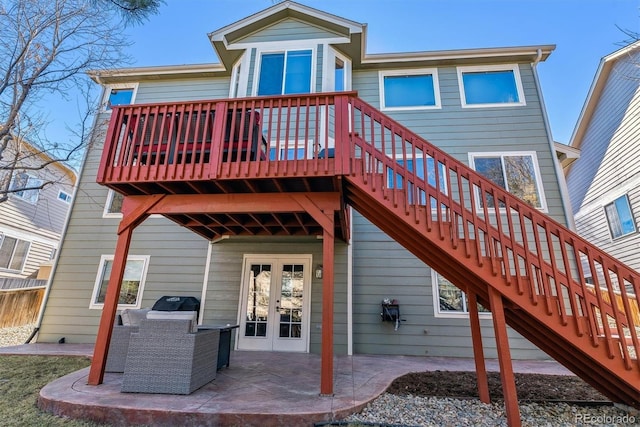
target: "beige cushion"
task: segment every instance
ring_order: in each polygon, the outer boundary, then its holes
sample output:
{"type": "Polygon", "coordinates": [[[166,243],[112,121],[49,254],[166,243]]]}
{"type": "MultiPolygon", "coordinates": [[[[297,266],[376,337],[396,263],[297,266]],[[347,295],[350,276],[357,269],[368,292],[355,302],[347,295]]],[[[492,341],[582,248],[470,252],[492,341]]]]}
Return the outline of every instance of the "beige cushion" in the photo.
{"type": "Polygon", "coordinates": [[[122,310],[121,314],[122,324],[126,326],[139,326],[142,319],[145,319],[147,314],[151,310],[148,308],[141,309],[126,309],[122,310]]]}
{"type": "Polygon", "coordinates": [[[146,314],[146,318],[152,320],[191,320],[191,332],[198,332],[198,326],[197,311],[163,311],[151,310],[146,314]]]}

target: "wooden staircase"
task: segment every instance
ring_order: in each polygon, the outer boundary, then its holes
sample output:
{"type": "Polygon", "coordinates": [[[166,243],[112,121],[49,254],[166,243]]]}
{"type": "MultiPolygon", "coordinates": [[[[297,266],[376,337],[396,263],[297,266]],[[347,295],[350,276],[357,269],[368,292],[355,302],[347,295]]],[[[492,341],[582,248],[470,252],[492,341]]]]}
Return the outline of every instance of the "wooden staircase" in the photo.
{"type": "Polygon", "coordinates": [[[350,162],[343,186],[345,200],[366,218],[465,292],[474,293],[482,304],[489,308],[489,291],[492,287],[501,295],[507,324],[613,401],[640,408],[640,363],[638,359],[640,328],[638,317],[639,274],[609,256],[557,222],[478,174],[357,98],[350,98],[350,162]],[[585,282],[587,275],[593,278],[594,287],[585,282]]]}

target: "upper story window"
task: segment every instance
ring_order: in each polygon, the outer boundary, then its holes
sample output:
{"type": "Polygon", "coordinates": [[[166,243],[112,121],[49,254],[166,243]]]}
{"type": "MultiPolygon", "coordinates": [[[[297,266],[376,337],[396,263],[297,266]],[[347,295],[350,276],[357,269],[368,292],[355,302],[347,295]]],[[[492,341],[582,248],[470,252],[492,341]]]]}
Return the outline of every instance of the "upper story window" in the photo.
{"type": "Polygon", "coordinates": [[[69,193],[63,192],[65,191],[60,190],[58,194],[58,199],[64,202],[69,203],[71,202],[72,197],[69,193]]]}
{"type": "Polygon", "coordinates": [[[118,218],[122,218],[122,207],[124,196],[121,194],[109,189],[107,196],[103,213],[103,217],[107,218],[111,217],[118,218]]]}
{"type": "Polygon", "coordinates": [[[505,66],[500,65],[497,66],[458,67],[457,71],[462,103],[462,107],[516,106],[514,105],[525,105],[525,100],[518,65],[505,66]]]}
{"type": "Polygon", "coordinates": [[[437,70],[433,69],[421,69],[419,70],[411,70],[383,71],[379,72],[380,86],[380,105],[383,110],[422,109],[437,108],[441,108],[439,89],[437,70]]]}
{"type": "Polygon", "coordinates": [[[0,235],[0,269],[9,270],[17,272],[21,272],[23,269],[26,261],[30,246],[30,242],[13,237],[0,235]]]}
{"type": "Polygon", "coordinates": [[[117,84],[113,85],[110,85],[105,88],[105,91],[103,104],[106,111],[110,111],[112,106],[121,105],[128,105],[133,103],[134,101],[137,90],[137,84],[117,84]]]}
{"type": "Polygon", "coordinates": [[[30,203],[35,204],[38,200],[40,188],[43,184],[42,180],[23,172],[14,175],[10,188],[12,192],[13,196],[20,198],[30,203]]]}
{"type": "Polygon", "coordinates": [[[636,227],[628,197],[626,194],[604,206],[604,209],[607,221],[612,238],[615,239],[636,232],[636,227]]]}
{"type": "Polygon", "coordinates": [[[282,52],[262,53],[258,83],[257,95],[273,95],[311,93],[312,61],[312,49],[306,50],[289,50],[282,52]]]}
{"type": "MultiPolygon", "coordinates": [[[[470,162],[473,168],[479,173],[522,200],[534,207],[542,210],[546,209],[545,201],[543,196],[542,185],[535,153],[530,152],[518,153],[470,153],[470,162]]],[[[487,195],[488,207],[494,208],[496,203],[487,195]]],[[[482,198],[478,197],[479,202],[482,207],[482,198]]]]}

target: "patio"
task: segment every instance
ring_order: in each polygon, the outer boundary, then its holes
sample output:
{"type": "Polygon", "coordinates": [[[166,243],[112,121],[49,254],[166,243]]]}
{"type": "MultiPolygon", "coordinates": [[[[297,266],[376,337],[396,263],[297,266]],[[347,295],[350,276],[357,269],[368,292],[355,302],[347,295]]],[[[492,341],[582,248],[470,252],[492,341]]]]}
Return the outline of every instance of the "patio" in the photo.
{"type": "MultiPolygon", "coordinates": [[[[380,395],[395,378],[409,372],[435,370],[475,370],[473,359],[428,357],[382,356],[335,356],[334,396],[319,396],[320,356],[315,354],[264,352],[232,352],[230,367],[221,369],[215,380],[189,395],[160,395],[121,393],[122,374],[106,373],[103,385],[87,386],[88,368],[68,375],[45,386],[41,391],[39,405],[41,409],[63,416],[88,419],[113,425],[155,425],[276,426],[309,426],[316,422],[338,420],[358,411],[368,402],[380,395]]],[[[55,354],[92,355],[91,345],[57,344],[31,344],[21,346],[0,348],[0,354],[55,354]]],[[[514,361],[514,371],[519,372],[534,372],[552,374],[571,374],[555,361],[514,361]]],[[[497,360],[488,360],[487,365],[488,370],[498,370],[497,360]]]]}

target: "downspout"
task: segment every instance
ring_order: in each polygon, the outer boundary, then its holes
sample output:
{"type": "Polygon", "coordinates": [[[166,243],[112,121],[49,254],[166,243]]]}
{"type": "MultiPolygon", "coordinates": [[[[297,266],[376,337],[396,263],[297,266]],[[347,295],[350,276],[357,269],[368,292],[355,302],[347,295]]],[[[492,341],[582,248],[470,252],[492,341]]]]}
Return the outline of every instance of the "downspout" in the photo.
{"type": "Polygon", "coordinates": [[[347,356],[353,356],[353,271],[352,273],[353,262],[353,208],[349,207],[349,240],[347,250],[347,325],[347,356]]]}
{"type": "Polygon", "coordinates": [[[542,50],[537,48],[537,54],[532,64],[532,69],[539,97],[544,123],[548,138],[548,141],[556,174],[560,192],[562,204],[565,216],[566,224],[571,230],[575,231],[575,223],[569,200],[569,194],[563,170],[557,158],[550,125],[538,75],[537,66],[542,58],[542,50]]]}

